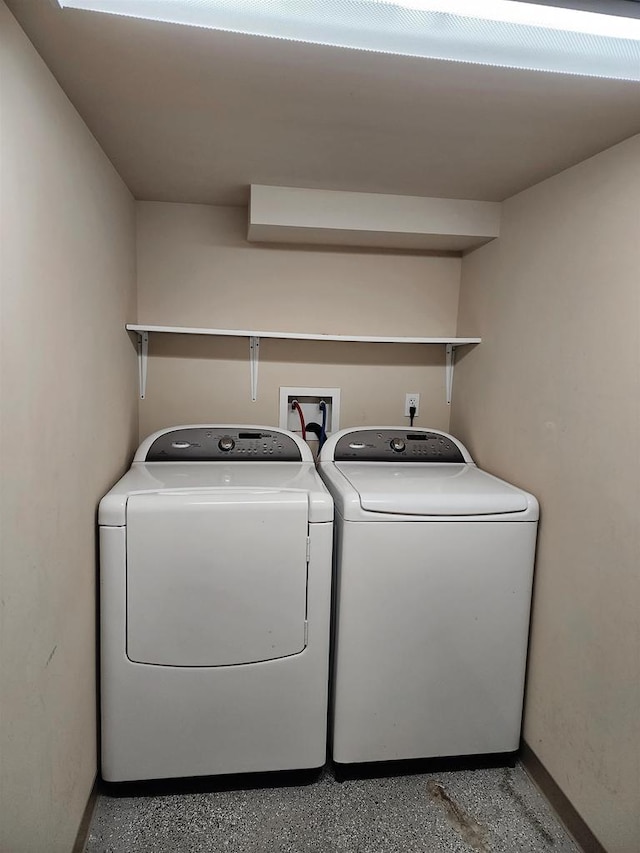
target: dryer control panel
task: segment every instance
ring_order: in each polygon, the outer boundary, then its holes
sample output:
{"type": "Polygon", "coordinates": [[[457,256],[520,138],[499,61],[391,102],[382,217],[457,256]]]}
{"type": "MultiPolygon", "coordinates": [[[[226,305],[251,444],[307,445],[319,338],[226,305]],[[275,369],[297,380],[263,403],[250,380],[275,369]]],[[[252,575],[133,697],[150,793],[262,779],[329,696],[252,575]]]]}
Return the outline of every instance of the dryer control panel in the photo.
{"type": "Polygon", "coordinates": [[[277,430],[261,429],[253,431],[246,428],[222,427],[197,427],[172,430],[162,434],[151,444],[144,461],[153,462],[257,461],[303,461],[300,449],[291,437],[277,430]]]}
{"type": "Polygon", "coordinates": [[[398,428],[397,430],[387,429],[358,430],[340,437],[336,445],[333,457],[335,461],[402,462],[447,463],[464,463],[465,459],[457,445],[447,436],[440,433],[421,430],[409,430],[398,428]]]}

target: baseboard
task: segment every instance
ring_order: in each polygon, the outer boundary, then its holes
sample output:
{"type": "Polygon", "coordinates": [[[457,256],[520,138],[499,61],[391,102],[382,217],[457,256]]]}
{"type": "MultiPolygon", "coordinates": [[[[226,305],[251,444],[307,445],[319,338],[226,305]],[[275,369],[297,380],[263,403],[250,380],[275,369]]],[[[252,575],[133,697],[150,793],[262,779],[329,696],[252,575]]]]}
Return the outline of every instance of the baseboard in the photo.
{"type": "Polygon", "coordinates": [[[96,777],[87,801],[80,824],[74,845],[72,849],[71,853],[84,853],[88,838],[90,826],[97,799],[98,787],[98,779],[96,777]]]}
{"type": "Polygon", "coordinates": [[[531,748],[527,743],[523,742],[521,748],[520,759],[526,771],[547,799],[568,831],[584,853],[608,853],[597,839],[531,748]]]}

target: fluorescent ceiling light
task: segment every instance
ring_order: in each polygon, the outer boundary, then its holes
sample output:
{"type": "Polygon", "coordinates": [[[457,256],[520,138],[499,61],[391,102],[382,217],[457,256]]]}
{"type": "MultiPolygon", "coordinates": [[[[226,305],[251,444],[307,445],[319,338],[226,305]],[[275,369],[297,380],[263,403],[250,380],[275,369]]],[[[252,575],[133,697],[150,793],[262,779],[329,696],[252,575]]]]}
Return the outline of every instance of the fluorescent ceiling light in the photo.
{"type": "Polygon", "coordinates": [[[378,52],[507,67],[640,81],[640,19],[621,17],[507,0],[372,0],[58,0],[60,6],[253,35],[378,52]]]}

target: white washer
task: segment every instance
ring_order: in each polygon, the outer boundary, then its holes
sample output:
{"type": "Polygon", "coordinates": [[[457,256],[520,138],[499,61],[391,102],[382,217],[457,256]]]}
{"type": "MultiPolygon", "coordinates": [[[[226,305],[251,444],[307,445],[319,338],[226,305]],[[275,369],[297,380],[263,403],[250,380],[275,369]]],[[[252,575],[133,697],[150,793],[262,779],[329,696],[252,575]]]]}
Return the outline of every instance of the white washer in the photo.
{"type": "Polygon", "coordinates": [[[344,430],[333,435],[321,450],[320,472],[335,501],[335,610],[333,671],[332,756],[339,764],[513,752],[519,745],[538,507],[535,497],[477,468],[464,446],[449,434],[434,430],[376,427],[344,430]]]}
{"type": "Polygon", "coordinates": [[[99,512],[100,535],[102,775],[108,782],[321,767],[325,764],[333,504],[316,471],[309,447],[292,433],[264,426],[195,425],[159,431],[142,442],[130,470],[101,501],[99,512]]]}

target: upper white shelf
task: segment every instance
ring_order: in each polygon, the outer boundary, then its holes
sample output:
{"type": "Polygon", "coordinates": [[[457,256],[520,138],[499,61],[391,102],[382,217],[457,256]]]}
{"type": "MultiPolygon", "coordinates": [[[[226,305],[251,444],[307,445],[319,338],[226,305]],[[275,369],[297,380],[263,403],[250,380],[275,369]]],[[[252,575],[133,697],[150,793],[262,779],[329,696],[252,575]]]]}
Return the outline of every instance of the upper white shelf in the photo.
{"type": "Polygon", "coordinates": [[[451,344],[455,346],[481,343],[481,338],[439,337],[385,336],[340,335],[332,334],[269,331],[217,329],[132,324],[127,324],[127,330],[140,333],[145,332],[219,336],[249,337],[300,340],[337,341],[371,343],[428,344],[451,344]]]}
{"type": "Polygon", "coordinates": [[[245,337],[249,338],[251,379],[251,397],[254,402],[257,398],[257,385],[260,338],[346,342],[399,344],[446,345],[446,371],[445,375],[447,402],[451,403],[455,349],[459,346],[481,343],[481,338],[461,337],[372,336],[321,334],[309,333],[219,329],[135,324],[126,324],[127,330],[138,333],[139,379],[140,397],[145,398],[149,333],[160,333],[217,336],[245,337]]]}
{"type": "Polygon", "coordinates": [[[461,252],[476,248],[498,237],[500,231],[501,203],[495,202],[406,196],[256,185],[252,185],[250,195],[248,240],[252,242],[363,247],[416,251],[461,252]]]}

